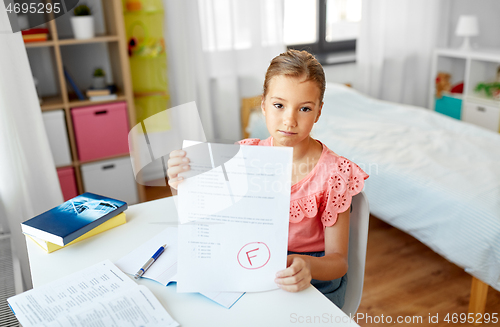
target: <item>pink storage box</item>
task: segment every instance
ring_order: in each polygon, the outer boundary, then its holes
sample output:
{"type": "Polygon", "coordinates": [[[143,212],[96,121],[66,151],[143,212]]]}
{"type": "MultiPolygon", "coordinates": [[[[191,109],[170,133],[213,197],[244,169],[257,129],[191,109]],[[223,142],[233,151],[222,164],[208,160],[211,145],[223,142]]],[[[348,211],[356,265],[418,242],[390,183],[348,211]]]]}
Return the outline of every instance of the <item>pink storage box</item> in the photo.
{"type": "Polygon", "coordinates": [[[71,111],[79,159],[83,162],[117,155],[121,155],[129,153],[128,142],[128,128],[127,109],[125,101],[114,103],[86,107],[74,108],[71,111]]]}
{"type": "Polygon", "coordinates": [[[64,200],[66,201],[77,196],[78,194],[75,177],[74,170],[71,166],[66,168],[61,168],[57,169],[57,172],[64,200]]]}

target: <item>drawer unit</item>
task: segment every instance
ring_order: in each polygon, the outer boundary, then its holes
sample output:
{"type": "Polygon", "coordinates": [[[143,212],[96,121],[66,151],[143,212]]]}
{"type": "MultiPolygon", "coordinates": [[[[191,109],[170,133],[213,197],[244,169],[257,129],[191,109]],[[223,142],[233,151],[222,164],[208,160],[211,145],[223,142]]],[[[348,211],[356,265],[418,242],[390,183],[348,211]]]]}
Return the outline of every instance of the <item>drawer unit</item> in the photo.
{"type": "Polygon", "coordinates": [[[72,115],[78,154],[80,161],[87,161],[99,159],[110,156],[127,154],[129,152],[128,143],[128,127],[127,108],[125,102],[117,102],[108,104],[77,108],[71,110],[72,115]]]}
{"type": "Polygon", "coordinates": [[[77,188],[74,171],[73,167],[68,167],[62,168],[57,169],[57,172],[62,192],[64,201],[66,201],[77,196],[78,194],[77,188]]]}
{"type": "Polygon", "coordinates": [[[66,166],[71,165],[72,161],[71,157],[66,124],[63,110],[56,110],[54,111],[46,112],[42,113],[44,123],[49,142],[52,155],[56,166],[66,166]]]}
{"type": "Polygon", "coordinates": [[[138,202],[138,197],[136,184],[129,156],[124,158],[107,160],[85,164],[81,165],[82,177],[85,192],[90,192],[110,197],[127,202],[130,205],[138,202]]]}
{"type": "Polygon", "coordinates": [[[500,107],[484,105],[476,103],[469,102],[465,102],[463,107],[462,120],[470,123],[475,124],[496,132],[500,132],[500,107]]]}

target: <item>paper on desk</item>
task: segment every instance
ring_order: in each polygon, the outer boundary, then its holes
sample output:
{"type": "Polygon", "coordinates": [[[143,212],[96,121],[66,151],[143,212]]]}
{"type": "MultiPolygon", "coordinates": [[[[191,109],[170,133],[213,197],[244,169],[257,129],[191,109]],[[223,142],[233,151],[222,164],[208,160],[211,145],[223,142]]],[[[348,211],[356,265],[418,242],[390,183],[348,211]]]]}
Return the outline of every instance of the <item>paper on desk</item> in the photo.
{"type": "Polygon", "coordinates": [[[87,326],[91,324],[97,326],[135,327],[144,326],[178,326],[150,291],[143,286],[139,286],[108,260],[100,263],[45,285],[7,299],[17,318],[24,327],[34,326],[87,326]]]}
{"type": "MultiPolygon", "coordinates": [[[[177,272],[177,249],[178,251],[177,241],[178,227],[169,227],[164,230],[116,262],[116,266],[126,273],[134,275],[137,271],[151,256],[160,246],[166,243],[167,247],[160,257],[155,262],[143,275],[142,277],[156,281],[166,286],[172,282],[177,282],[176,276],[177,272]]],[[[213,301],[229,309],[244,293],[239,292],[202,292],[201,294],[207,297],[213,301]]]]}
{"type": "Polygon", "coordinates": [[[278,288],[274,281],[276,272],[286,268],[291,180],[292,148],[284,147],[240,146],[235,153],[234,145],[210,144],[203,150],[185,141],[184,146],[193,172],[184,173],[188,178],[178,187],[179,239],[178,280],[177,291],[182,292],[226,291],[251,292],[271,290],[278,288]]]}

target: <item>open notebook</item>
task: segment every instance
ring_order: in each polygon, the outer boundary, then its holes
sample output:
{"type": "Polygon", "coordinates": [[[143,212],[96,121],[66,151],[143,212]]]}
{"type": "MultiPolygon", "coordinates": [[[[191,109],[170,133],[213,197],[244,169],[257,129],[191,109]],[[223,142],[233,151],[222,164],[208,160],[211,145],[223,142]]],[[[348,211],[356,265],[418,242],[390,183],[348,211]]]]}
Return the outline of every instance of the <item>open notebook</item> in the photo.
{"type": "MultiPolygon", "coordinates": [[[[145,273],[142,277],[153,280],[167,286],[171,283],[176,282],[177,268],[177,227],[168,227],[157,235],[136,249],[120,259],[115,263],[117,267],[127,274],[134,275],[137,271],[151,256],[162,244],[167,244],[165,251],[145,273]]],[[[229,309],[242,297],[244,293],[238,292],[204,292],[200,293],[215,302],[229,309]]]]}

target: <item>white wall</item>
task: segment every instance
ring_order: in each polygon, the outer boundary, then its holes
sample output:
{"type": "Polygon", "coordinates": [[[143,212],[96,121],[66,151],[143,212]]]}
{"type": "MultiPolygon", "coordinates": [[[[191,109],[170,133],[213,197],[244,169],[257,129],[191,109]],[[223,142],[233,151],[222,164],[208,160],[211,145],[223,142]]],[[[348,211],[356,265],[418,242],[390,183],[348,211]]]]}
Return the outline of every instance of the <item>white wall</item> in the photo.
{"type": "Polygon", "coordinates": [[[450,4],[450,21],[448,41],[448,47],[458,47],[463,43],[463,38],[455,35],[456,26],[460,15],[476,15],[479,22],[479,35],[471,39],[472,45],[482,48],[500,48],[500,1],[496,0],[453,0],[450,4]]]}

